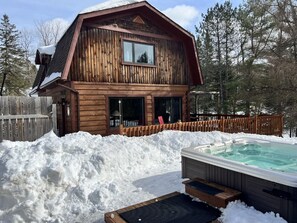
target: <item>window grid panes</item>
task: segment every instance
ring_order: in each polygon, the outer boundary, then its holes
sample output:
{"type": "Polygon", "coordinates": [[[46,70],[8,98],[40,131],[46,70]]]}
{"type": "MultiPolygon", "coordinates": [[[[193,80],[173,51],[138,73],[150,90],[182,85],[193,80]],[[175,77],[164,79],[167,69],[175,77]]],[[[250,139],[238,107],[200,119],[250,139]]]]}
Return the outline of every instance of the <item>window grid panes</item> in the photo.
{"type": "Polygon", "coordinates": [[[124,41],[123,45],[124,49],[124,62],[135,63],[145,64],[154,65],[155,63],[155,54],[154,45],[139,43],[127,41],[124,41]]]}

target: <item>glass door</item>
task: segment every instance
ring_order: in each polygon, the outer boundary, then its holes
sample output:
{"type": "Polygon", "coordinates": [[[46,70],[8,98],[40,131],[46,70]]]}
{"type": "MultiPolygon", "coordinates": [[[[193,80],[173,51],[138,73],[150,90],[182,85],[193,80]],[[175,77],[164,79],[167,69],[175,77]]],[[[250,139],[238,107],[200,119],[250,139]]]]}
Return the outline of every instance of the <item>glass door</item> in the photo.
{"type": "Polygon", "coordinates": [[[158,118],[161,117],[165,124],[166,123],[174,123],[179,121],[180,119],[181,121],[182,107],[182,98],[180,97],[155,97],[154,101],[155,113],[155,124],[159,123],[159,122],[158,118]]]}
{"type": "Polygon", "coordinates": [[[109,98],[109,107],[110,127],[117,127],[121,124],[122,124],[126,127],[133,126],[144,125],[144,98],[109,98]]]}

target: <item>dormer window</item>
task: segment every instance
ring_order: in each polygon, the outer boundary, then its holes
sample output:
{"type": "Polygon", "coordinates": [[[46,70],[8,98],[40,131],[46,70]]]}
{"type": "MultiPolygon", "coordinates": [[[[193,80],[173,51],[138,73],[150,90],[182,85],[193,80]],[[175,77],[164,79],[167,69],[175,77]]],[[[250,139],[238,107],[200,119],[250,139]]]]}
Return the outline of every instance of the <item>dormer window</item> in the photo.
{"type": "Polygon", "coordinates": [[[141,43],[130,41],[123,40],[123,62],[126,63],[140,64],[149,65],[155,65],[155,46],[151,44],[141,43]]]}

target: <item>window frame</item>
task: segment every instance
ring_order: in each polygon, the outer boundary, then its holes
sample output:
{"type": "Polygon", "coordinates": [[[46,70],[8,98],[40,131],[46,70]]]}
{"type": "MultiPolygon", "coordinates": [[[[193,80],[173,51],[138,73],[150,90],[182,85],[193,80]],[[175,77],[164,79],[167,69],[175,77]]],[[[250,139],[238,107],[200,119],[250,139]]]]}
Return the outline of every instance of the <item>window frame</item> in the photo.
{"type": "Polygon", "coordinates": [[[122,96],[109,96],[107,100],[108,100],[108,112],[109,120],[108,125],[110,129],[120,128],[119,127],[119,125],[122,124],[126,127],[137,126],[141,126],[145,125],[146,121],[145,119],[146,115],[145,98],[144,96],[134,96],[130,97],[122,96]],[[140,113],[141,118],[138,120],[142,120],[142,122],[138,122],[138,125],[127,125],[124,123],[128,123],[130,121],[134,122],[131,120],[125,119],[125,110],[124,106],[125,100],[141,100],[141,107],[142,113],[140,113]],[[111,100],[118,100],[118,110],[117,110],[120,114],[117,119],[119,123],[115,124],[115,119],[113,125],[111,125],[111,121],[113,118],[111,108],[111,100]]]}
{"type": "Polygon", "coordinates": [[[142,40],[138,40],[126,38],[122,38],[124,39],[121,39],[122,44],[121,42],[122,58],[122,64],[125,65],[130,65],[148,67],[157,67],[156,54],[156,45],[155,43],[142,40]],[[134,61],[135,59],[135,50],[134,44],[140,44],[145,45],[152,46],[153,48],[153,56],[154,62],[153,64],[147,63],[143,63],[133,62],[135,61],[129,62],[124,60],[125,56],[124,43],[127,42],[128,42],[133,44],[132,47],[132,57],[134,61]]]}
{"type": "MultiPolygon", "coordinates": [[[[169,96],[154,96],[153,101],[153,123],[155,124],[159,124],[158,117],[159,116],[164,116],[160,114],[158,115],[159,112],[155,109],[157,109],[156,102],[158,100],[164,100],[169,101],[170,99],[170,109],[171,111],[172,110],[172,106],[173,100],[178,99],[179,105],[178,111],[179,115],[179,118],[176,120],[172,120],[172,117],[170,118],[171,120],[168,122],[165,121],[165,125],[167,123],[175,123],[179,121],[177,120],[183,120],[183,95],[173,95],[169,96]]],[[[165,106],[165,111],[168,109],[165,106]]],[[[164,111],[164,115],[165,113],[164,111]]]]}

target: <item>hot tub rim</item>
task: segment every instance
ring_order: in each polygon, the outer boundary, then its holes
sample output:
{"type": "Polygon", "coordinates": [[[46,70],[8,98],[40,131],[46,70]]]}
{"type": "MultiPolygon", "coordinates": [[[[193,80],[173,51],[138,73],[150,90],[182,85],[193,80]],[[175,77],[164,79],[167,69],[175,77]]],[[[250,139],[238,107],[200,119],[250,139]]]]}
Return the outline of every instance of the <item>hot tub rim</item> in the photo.
{"type": "MultiPolygon", "coordinates": [[[[211,145],[212,146],[221,145],[225,143],[223,143],[204,145],[194,146],[181,149],[181,157],[184,157],[203,162],[233,171],[264,179],[273,182],[296,188],[297,186],[297,173],[291,173],[281,172],[273,170],[263,169],[255,166],[249,165],[236,161],[225,159],[221,157],[217,157],[213,155],[197,151],[193,151],[194,148],[198,148],[211,145]]],[[[254,140],[252,141],[258,140],[253,138],[247,139],[249,138],[239,138],[238,140],[242,139],[245,140],[254,140]]],[[[266,141],[264,140],[260,139],[257,141],[266,141]]],[[[280,142],[275,142],[278,143],[280,142]]],[[[287,144],[290,145],[292,144],[287,144]]]]}

